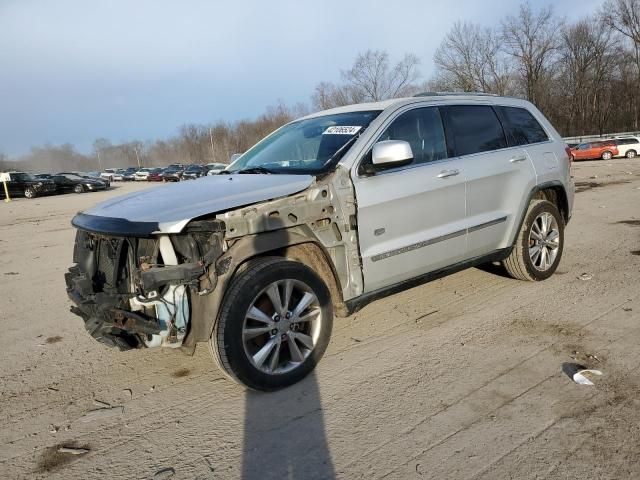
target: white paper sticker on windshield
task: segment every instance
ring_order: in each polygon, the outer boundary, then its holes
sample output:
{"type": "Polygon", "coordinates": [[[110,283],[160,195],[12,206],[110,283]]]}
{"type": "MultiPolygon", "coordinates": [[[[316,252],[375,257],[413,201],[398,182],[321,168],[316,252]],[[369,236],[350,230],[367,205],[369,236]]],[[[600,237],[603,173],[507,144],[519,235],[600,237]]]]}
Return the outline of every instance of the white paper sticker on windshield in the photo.
{"type": "Polygon", "coordinates": [[[326,129],[323,133],[323,135],[329,134],[350,135],[354,135],[363,127],[359,126],[331,126],[326,129]]]}

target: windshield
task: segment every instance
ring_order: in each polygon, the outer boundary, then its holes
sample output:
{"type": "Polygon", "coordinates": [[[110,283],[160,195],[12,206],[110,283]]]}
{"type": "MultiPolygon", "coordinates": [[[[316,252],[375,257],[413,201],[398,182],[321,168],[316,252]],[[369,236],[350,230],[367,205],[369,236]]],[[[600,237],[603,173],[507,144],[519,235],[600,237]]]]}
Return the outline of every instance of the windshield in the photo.
{"type": "Polygon", "coordinates": [[[278,130],[258,143],[225,170],[230,173],[243,170],[260,169],[273,173],[315,174],[325,172],[332,168],[346,152],[354,141],[380,113],[380,111],[361,111],[323,116],[294,122],[278,130]]]}
{"type": "Polygon", "coordinates": [[[197,172],[201,170],[202,168],[201,166],[197,165],[191,165],[185,170],[188,172],[196,171],[197,172]]]}
{"type": "Polygon", "coordinates": [[[37,180],[32,174],[26,173],[13,173],[12,172],[11,177],[16,177],[14,178],[18,181],[32,181],[37,180]]]}

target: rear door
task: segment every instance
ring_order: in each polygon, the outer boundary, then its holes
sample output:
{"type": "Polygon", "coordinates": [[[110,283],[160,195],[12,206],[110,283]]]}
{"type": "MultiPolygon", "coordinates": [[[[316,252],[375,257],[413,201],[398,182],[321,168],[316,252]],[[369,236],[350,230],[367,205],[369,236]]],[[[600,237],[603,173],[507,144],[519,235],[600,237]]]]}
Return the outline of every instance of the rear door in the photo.
{"type": "Polygon", "coordinates": [[[519,217],[523,200],[535,185],[536,179],[535,170],[523,147],[518,145],[512,146],[508,140],[497,112],[491,105],[465,105],[461,104],[445,107],[445,124],[450,140],[459,156],[466,179],[466,222],[468,230],[466,255],[468,259],[487,254],[495,250],[508,246],[508,237],[519,217]]]}
{"type": "MultiPolygon", "coordinates": [[[[466,251],[465,207],[465,176],[459,159],[449,158],[440,114],[438,107],[421,107],[402,112],[393,119],[376,141],[389,140],[403,140],[409,142],[415,159],[411,165],[378,172],[373,175],[364,175],[361,170],[353,178],[357,201],[357,222],[364,277],[364,291],[368,292],[391,285],[458,262],[462,260],[466,251]]],[[[360,164],[370,162],[370,150],[360,164]]]]}

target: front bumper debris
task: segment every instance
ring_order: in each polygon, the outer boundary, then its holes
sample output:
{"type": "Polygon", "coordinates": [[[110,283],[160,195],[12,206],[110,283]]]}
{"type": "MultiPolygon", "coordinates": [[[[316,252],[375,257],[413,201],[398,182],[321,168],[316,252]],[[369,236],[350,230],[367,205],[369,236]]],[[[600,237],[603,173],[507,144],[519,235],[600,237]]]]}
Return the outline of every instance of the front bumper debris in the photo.
{"type": "Polygon", "coordinates": [[[147,238],[137,237],[116,237],[78,229],[74,251],[74,264],[65,275],[68,296],[75,305],[70,310],[82,318],[88,332],[97,340],[109,346],[125,350],[133,348],[162,346],[179,347],[188,332],[190,316],[189,293],[204,294],[212,290],[216,283],[215,268],[208,268],[222,255],[222,242],[223,222],[194,222],[192,230],[180,235],[147,238]]]}

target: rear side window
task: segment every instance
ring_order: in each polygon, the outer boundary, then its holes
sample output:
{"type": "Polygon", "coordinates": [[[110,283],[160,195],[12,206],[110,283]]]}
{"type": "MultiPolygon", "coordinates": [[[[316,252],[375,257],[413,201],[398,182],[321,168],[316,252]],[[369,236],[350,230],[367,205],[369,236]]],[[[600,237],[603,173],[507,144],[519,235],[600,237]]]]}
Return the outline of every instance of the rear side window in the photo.
{"type": "Polygon", "coordinates": [[[466,155],[505,148],[507,144],[502,127],[494,111],[490,106],[478,105],[453,105],[446,107],[446,128],[455,146],[457,155],[466,155]]]}
{"type": "Polygon", "coordinates": [[[548,140],[548,136],[540,124],[529,111],[523,108],[513,107],[506,107],[498,107],[503,116],[505,130],[512,146],[517,146],[536,143],[543,142],[548,140]]]}

